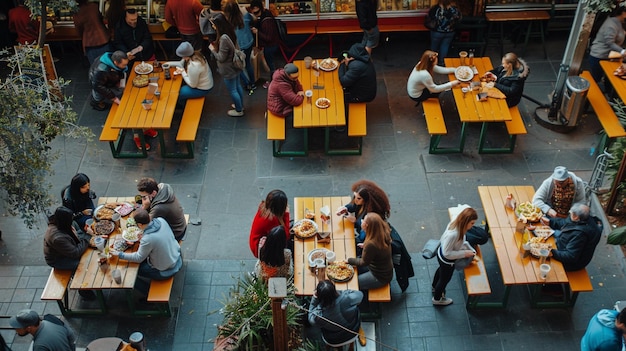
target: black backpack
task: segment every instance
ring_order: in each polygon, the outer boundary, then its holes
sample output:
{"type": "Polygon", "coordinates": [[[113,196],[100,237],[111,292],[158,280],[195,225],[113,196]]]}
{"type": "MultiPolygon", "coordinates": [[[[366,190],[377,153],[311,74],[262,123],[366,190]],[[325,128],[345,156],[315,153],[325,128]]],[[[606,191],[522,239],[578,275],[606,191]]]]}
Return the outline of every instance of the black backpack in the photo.
{"type": "Polygon", "coordinates": [[[279,37],[282,42],[286,42],[287,38],[287,27],[286,23],[277,18],[274,18],[275,21],[277,26],[279,37]]]}

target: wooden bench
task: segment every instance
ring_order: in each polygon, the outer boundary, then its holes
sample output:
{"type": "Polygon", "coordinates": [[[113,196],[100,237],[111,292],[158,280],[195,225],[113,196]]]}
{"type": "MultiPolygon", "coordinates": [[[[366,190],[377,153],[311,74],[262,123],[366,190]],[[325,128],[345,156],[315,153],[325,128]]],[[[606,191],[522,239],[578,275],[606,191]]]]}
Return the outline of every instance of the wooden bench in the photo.
{"type": "Polygon", "coordinates": [[[588,81],[590,85],[587,95],[587,99],[594,111],[605,132],[602,137],[598,147],[598,149],[601,153],[609,144],[611,139],[626,136],[626,132],[615,112],[598,86],[589,71],[583,71],[580,76],[588,81]]]}
{"type": "Polygon", "coordinates": [[[122,152],[123,145],[127,132],[128,131],[111,127],[117,110],[120,105],[113,103],[110,108],[110,110],[99,138],[100,141],[109,142],[110,149],[114,158],[143,158],[147,157],[147,151],[143,150],[128,152],[122,152]]]}
{"type": "Polygon", "coordinates": [[[568,278],[570,291],[569,298],[569,302],[571,306],[575,305],[579,292],[589,292],[593,291],[593,285],[588,274],[585,267],[583,269],[576,271],[566,272],[568,278]]]}
{"type": "MultiPolygon", "coordinates": [[[[330,149],[330,145],[325,145],[326,154],[331,155],[362,155],[362,137],[367,135],[366,103],[349,103],[348,108],[348,121],[347,126],[348,132],[348,137],[354,137],[358,138],[357,142],[359,146],[355,149],[330,149]]],[[[330,128],[326,127],[326,133],[330,133],[330,128]]],[[[329,142],[330,138],[328,135],[325,140],[329,142]]]]}
{"type": "Polygon", "coordinates": [[[41,296],[40,299],[46,301],[56,301],[63,315],[68,315],[72,313],[69,307],[69,301],[67,289],[73,274],[72,270],[59,270],[53,268],[51,271],[41,296]]]}
{"type": "Polygon", "coordinates": [[[281,150],[282,144],[286,138],[286,131],[285,118],[277,115],[268,110],[267,109],[265,117],[267,122],[267,139],[272,141],[273,145],[273,156],[275,157],[308,156],[308,133],[306,128],[304,128],[304,149],[301,151],[285,151],[281,150]]]}
{"type": "Polygon", "coordinates": [[[487,123],[483,127],[485,130],[481,135],[479,142],[479,153],[489,153],[493,154],[498,153],[513,153],[515,147],[517,135],[523,134],[527,134],[527,130],[524,123],[523,119],[517,106],[509,107],[509,110],[512,120],[504,122],[509,136],[509,146],[500,148],[488,148],[484,145],[486,141],[484,136],[486,135],[487,123]]]}
{"type": "Polygon", "coordinates": [[[431,98],[421,102],[428,131],[430,135],[430,139],[429,154],[463,153],[464,136],[465,134],[462,130],[461,141],[458,148],[449,148],[451,147],[440,148],[439,143],[442,136],[447,134],[447,130],[442,110],[438,98],[431,98]]]}
{"type": "Polygon", "coordinates": [[[364,312],[362,316],[363,320],[375,320],[381,318],[382,314],[380,303],[387,302],[391,302],[390,283],[383,286],[375,289],[368,290],[367,294],[369,305],[369,311],[364,312]]]}
{"type": "MultiPolygon", "coordinates": [[[[466,305],[468,309],[479,307],[479,300],[481,296],[491,294],[491,290],[486,270],[482,253],[480,246],[476,246],[476,256],[478,259],[464,269],[464,273],[467,292],[468,297],[466,305]]],[[[455,219],[456,206],[448,209],[450,220],[455,219]]]]}
{"type": "Polygon", "coordinates": [[[201,120],[205,97],[188,99],[186,102],[178,132],[176,137],[176,141],[186,143],[187,147],[187,153],[179,153],[175,152],[171,153],[166,151],[164,145],[162,145],[162,157],[167,158],[182,158],[189,159],[194,158],[194,145],[200,121],[201,120]]]}

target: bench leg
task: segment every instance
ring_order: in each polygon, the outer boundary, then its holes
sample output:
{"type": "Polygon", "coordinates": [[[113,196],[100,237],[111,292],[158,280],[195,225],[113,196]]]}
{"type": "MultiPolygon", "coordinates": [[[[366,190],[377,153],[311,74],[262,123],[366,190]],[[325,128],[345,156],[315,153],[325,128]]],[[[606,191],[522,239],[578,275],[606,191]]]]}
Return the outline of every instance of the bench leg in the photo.
{"type": "Polygon", "coordinates": [[[325,127],[325,153],[328,155],[362,155],[362,137],[357,137],[358,147],[355,149],[330,149],[330,127],[325,127]]]}
{"type": "Polygon", "coordinates": [[[467,124],[463,122],[462,126],[460,139],[458,148],[452,147],[440,148],[439,145],[442,135],[431,135],[430,141],[429,152],[431,154],[440,154],[459,153],[463,153],[464,145],[466,137],[466,128],[467,124]]]}
{"type": "Polygon", "coordinates": [[[304,157],[308,156],[308,128],[303,128],[303,144],[304,142],[303,150],[299,151],[298,150],[294,151],[285,151],[281,150],[284,140],[273,140],[273,157],[304,157]]]}
{"type": "Polygon", "coordinates": [[[485,308],[506,308],[508,303],[508,299],[510,294],[511,286],[506,284],[504,292],[502,299],[499,301],[485,301],[481,302],[479,301],[482,295],[468,295],[466,305],[466,309],[485,308]]]}
{"type": "Polygon", "coordinates": [[[509,146],[500,148],[490,147],[485,147],[487,130],[488,128],[488,122],[483,122],[479,138],[479,147],[478,152],[481,154],[494,154],[513,153],[515,147],[516,139],[517,135],[509,134],[509,146]]]}
{"type": "MultiPolygon", "coordinates": [[[[127,134],[129,130],[121,130],[119,135],[117,141],[113,142],[109,142],[110,147],[112,154],[113,158],[148,158],[147,151],[143,148],[135,152],[125,152],[121,151],[127,134]]],[[[145,146],[145,139],[143,133],[140,131],[139,135],[140,141],[145,146]]]]}
{"type": "Polygon", "coordinates": [[[195,141],[190,141],[184,142],[187,148],[187,152],[171,152],[167,150],[165,143],[165,138],[164,136],[165,130],[161,130],[158,137],[161,150],[161,154],[162,158],[188,159],[194,159],[194,147],[195,141]]]}
{"type": "Polygon", "coordinates": [[[128,289],[126,293],[127,302],[130,308],[131,314],[138,316],[150,316],[155,315],[169,317],[171,316],[171,311],[169,301],[164,303],[160,303],[150,304],[155,307],[152,309],[138,309],[133,296],[132,290],[128,289]]]}
{"type": "Polygon", "coordinates": [[[564,286],[563,284],[559,284],[563,291],[563,297],[558,301],[549,301],[541,300],[541,292],[542,284],[531,284],[533,285],[528,285],[528,289],[531,296],[531,307],[536,308],[557,308],[570,307],[572,304],[571,299],[574,298],[574,304],[577,297],[577,292],[575,297],[570,297],[569,292],[569,288],[564,286]]]}
{"type": "Polygon", "coordinates": [[[380,307],[380,303],[376,302],[369,302],[369,306],[370,308],[369,312],[366,312],[362,313],[362,320],[373,321],[380,319],[382,316],[381,308],[380,307]]]}

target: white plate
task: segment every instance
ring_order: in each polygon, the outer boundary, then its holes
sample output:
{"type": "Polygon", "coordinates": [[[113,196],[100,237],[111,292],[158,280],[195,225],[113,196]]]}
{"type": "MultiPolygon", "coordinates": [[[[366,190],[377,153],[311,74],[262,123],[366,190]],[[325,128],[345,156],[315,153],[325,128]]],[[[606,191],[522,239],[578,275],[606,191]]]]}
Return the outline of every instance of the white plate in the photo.
{"type": "Polygon", "coordinates": [[[316,222],[313,221],[309,219],[301,219],[295,223],[291,229],[292,232],[299,238],[303,239],[310,238],[315,236],[318,230],[318,226],[317,226],[316,222]],[[296,230],[296,228],[298,228],[304,223],[308,223],[313,227],[314,231],[308,235],[310,233],[305,233],[305,235],[300,235],[296,230]]]}
{"type": "Polygon", "coordinates": [[[151,64],[145,63],[141,63],[143,64],[136,65],[134,69],[137,74],[149,74],[153,72],[154,68],[151,64]]]}
{"type": "Polygon", "coordinates": [[[318,108],[323,109],[329,108],[330,106],[330,100],[326,98],[320,98],[316,100],[315,104],[318,108]],[[322,101],[323,102],[326,101],[328,102],[327,105],[322,105],[322,101]]]}
{"type": "Polygon", "coordinates": [[[336,60],[331,58],[329,58],[319,61],[319,66],[317,67],[321,70],[328,72],[335,70],[339,65],[339,64],[336,60]],[[324,64],[328,64],[328,68],[326,68],[325,69],[324,64]]]}
{"type": "Polygon", "coordinates": [[[538,237],[547,238],[554,234],[555,231],[549,227],[547,226],[537,226],[533,231],[534,235],[538,237]]]}
{"type": "Polygon", "coordinates": [[[123,231],[122,235],[123,239],[129,242],[133,243],[139,240],[137,236],[140,232],[141,234],[141,229],[138,228],[140,227],[128,227],[123,231]]]}
{"type": "Polygon", "coordinates": [[[326,258],[326,252],[330,251],[329,250],[324,248],[320,248],[318,249],[314,249],[309,252],[308,257],[308,261],[310,266],[313,266],[314,262],[314,260],[313,255],[316,253],[321,252],[323,253],[323,257],[319,257],[317,258],[322,258],[325,262],[326,258]]]}
{"type": "Polygon", "coordinates": [[[473,70],[468,66],[460,66],[458,67],[457,67],[454,73],[457,80],[464,82],[470,81],[474,76],[473,70]]]}

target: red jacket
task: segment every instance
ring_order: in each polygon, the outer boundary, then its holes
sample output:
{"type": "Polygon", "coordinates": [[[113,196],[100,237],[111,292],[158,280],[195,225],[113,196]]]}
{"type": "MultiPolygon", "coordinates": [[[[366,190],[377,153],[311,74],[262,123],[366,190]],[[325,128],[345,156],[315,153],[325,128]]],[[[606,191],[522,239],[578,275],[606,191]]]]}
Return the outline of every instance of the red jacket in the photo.
{"type": "Polygon", "coordinates": [[[25,5],[21,5],[8,11],[9,29],[12,32],[17,33],[17,41],[21,44],[31,44],[37,41],[38,37],[40,22],[31,18],[31,12],[25,5]]]}
{"type": "Polygon", "coordinates": [[[83,52],[89,47],[100,47],[110,42],[110,34],[107,28],[105,27],[101,13],[100,13],[98,4],[93,2],[87,2],[86,4],[79,6],[79,10],[73,16],[75,27],[82,39],[83,52]]]}
{"type": "MultiPolygon", "coordinates": [[[[250,233],[249,241],[250,249],[254,256],[258,258],[258,244],[260,239],[268,234],[272,228],[280,225],[278,218],[273,216],[272,218],[265,218],[261,216],[261,211],[259,210],[256,214],[253,221],[252,226],[250,233]]],[[[288,241],[290,236],[289,231],[290,216],[288,212],[285,212],[283,216],[283,221],[285,229],[287,240],[288,241]]]]}
{"type": "Polygon", "coordinates": [[[305,96],[296,94],[304,89],[299,81],[300,80],[292,80],[284,71],[284,69],[277,69],[274,73],[268,90],[267,105],[268,110],[279,116],[285,117],[293,112],[293,106],[298,106],[302,104],[305,96]]]}
{"type": "Polygon", "coordinates": [[[198,0],[168,0],[165,9],[165,18],[167,22],[177,27],[181,34],[190,35],[200,33],[199,20],[200,14],[204,8],[198,0]]]}

